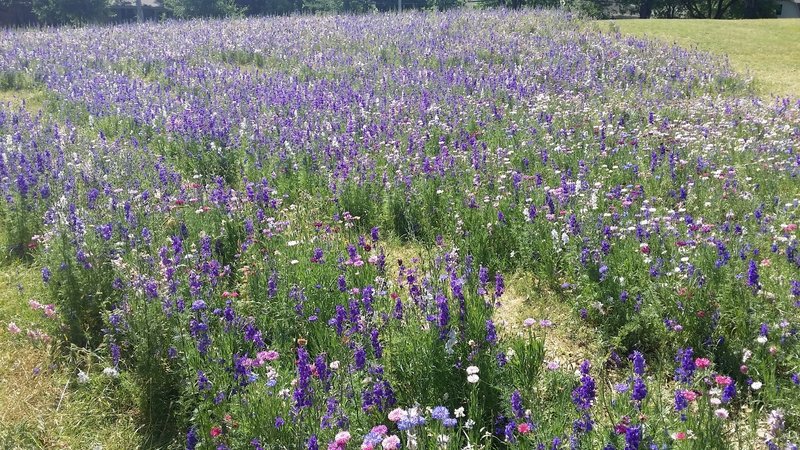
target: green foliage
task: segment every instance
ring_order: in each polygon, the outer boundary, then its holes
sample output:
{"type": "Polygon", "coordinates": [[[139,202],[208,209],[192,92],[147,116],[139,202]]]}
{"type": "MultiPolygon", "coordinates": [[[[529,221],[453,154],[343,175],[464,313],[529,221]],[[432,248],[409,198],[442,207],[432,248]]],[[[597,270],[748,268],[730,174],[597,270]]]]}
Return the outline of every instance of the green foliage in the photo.
{"type": "Polygon", "coordinates": [[[108,0],[31,0],[32,11],[42,23],[53,25],[62,24],[80,24],[96,22],[100,22],[108,18],[109,8],[108,0]]]}
{"type": "Polygon", "coordinates": [[[374,11],[376,7],[374,0],[303,0],[303,10],[314,13],[331,13],[335,12],[364,13],[374,11]]]}
{"type": "Polygon", "coordinates": [[[557,8],[563,5],[561,0],[479,0],[479,5],[486,7],[495,7],[502,6],[516,9],[524,7],[537,8],[557,8]]]}
{"type": "Polygon", "coordinates": [[[211,17],[224,17],[237,16],[242,14],[243,8],[237,5],[234,0],[164,0],[164,7],[174,16],[180,18],[211,17]]]}
{"type": "Polygon", "coordinates": [[[286,15],[301,10],[303,4],[302,0],[235,0],[236,5],[242,9],[245,14],[250,15],[286,15]]]}

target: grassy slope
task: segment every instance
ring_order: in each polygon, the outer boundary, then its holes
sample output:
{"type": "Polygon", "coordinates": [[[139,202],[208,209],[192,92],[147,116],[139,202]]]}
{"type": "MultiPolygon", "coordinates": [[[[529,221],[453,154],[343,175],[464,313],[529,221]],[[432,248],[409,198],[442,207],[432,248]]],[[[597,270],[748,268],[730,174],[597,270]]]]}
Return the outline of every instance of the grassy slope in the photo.
{"type": "Polygon", "coordinates": [[[800,19],[733,21],[703,20],[677,20],[661,19],[639,20],[616,20],[613,23],[621,32],[641,36],[646,36],[660,39],[686,47],[691,47],[714,53],[727,55],[733,67],[739,72],[753,76],[759,93],[767,97],[774,95],[788,95],[800,98],[800,19]]]}
{"type": "Polygon", "coordinates": [[[32,342],[24,336],[28,329],[45,329],[47,320],[41,312],[32,310],[28,305],[28,300],[43,300],[41,289],[42,285],[38,271],[19,263],[0,260],[0,356],[0,449],[48,449],[52,448],[83,449],[99,448],[108,449],[138,448],[133,395],[124,378],[116,380],[100,376],[93,377],[90,382],[78,388],[72,362],[76,359],[86,360],[78,355],[61,357],[54,361],[51,357],[49,346],[39,342],[32,342]],[[14,322],[22,330],[19,335],[8,332],[8,322],[14,322]],[[122,389],[112,386],[122,383],[122,389]]]}

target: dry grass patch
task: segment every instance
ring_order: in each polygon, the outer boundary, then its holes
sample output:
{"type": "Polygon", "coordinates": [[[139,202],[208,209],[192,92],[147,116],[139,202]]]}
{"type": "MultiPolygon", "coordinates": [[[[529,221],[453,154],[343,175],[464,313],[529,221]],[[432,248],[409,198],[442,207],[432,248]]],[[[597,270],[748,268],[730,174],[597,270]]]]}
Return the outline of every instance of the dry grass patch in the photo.
{"type": "Polygon", "coordinates": [[[75,361],[82,357],[60,355],[54,359],[50,345],[26,336],[28,330],[45,330],[48,324],[41,312],[32,310],[27,303],[32,299],[39,300],[41,282],[37,271],[16,263],[8,263],[0,269],[0,380],[0,448],[9,449],[121,449],[139,448],[140,439],[137,433],[134,389],[132,383],[123,377],[116,379],[107,378],[94,371],[88,383],[79,386],[76,376],[75,361]],[[13,322],[20,330],[19,334],[11,332],[8,325],[13,322]]]}

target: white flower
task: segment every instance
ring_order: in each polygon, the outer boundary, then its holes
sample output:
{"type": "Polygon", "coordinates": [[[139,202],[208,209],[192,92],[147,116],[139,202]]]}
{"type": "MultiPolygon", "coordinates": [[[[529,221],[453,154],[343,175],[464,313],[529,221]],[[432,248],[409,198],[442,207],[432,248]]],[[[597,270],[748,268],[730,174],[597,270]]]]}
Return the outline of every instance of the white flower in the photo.
{"type": "Polygon", "coordinates": [[[466,370],[467,374],[470,375],[476,374],[480,371],[479,367],[475,366],[468,366],[466,370]]]}
{"type": "Polygon", "coordinates": [[[469,419],[465,422],[464,427],[467,429],[471,429],[474,427],[475,423],[475,421],[471,419],[469,419]]]}
{"type": "Polygon", "coordinates": [[[453,413],[455,418],[461,418],[465,417],[465,411],[464,407],[458,407],[453,413]]]}
{"type": "Polygon", "coordinates": [[[104,375],[111,378],[115,378],[119,377],[119,373],[117,369],[112,367],[106,367],[103,371],[104,375]]]}
{"type": "Polygon", "coordinates": [[[474,384],[478,382],[479,380],[479,376],[476,374],[471,374],[473,375],[468,375],[467,380],[469,383],[474,384]]]}
{"type": "Polygon", "coordinates": [[[333,370],[338,370],[340,367],[340,361],[337,360],[330,362],[329,367],[333,370]]]}
{"type": "Polygon", "coordinates": [[[720,408],[716,410],[715,409],[714,413],[717,417],[724,420],[724,419],[728,419],[729,416],[729,412],[724,408],[720,408]]]}
{"type": "Polygon", "coordinates": [[[755,340],[760,344],[765,344],[768,340],[766,336],[760,336],[755,340]]]}
{"type": "Polygon", "coordinates": [[[751,388],[754,390],[759,390],[762,386],[763,385],[762,382],[758,381],[756,381],[751,384],[751,388]]]}
{"type": "Polygon", "coordinates": [[[452,355],[454,352],[454,347],[457,343],[457,338],[456,334],[454,330],[450,330],[447,341],[445,344],[445,351],[448,355],[452,355]]]}
{"type": "Polygon", "coordinates": [[[89,382],[89,378],[88,374],[87,374],[81,370],[79,370],[77,375],[78,383],[81,384],[85,384],[89,382]]]}

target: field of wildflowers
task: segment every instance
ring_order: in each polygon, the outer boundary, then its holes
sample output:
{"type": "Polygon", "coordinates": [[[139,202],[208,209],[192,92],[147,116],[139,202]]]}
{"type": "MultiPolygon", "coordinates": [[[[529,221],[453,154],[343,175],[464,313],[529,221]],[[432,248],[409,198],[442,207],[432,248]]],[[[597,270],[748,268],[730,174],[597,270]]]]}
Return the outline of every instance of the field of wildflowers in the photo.
{"type": "Polygon", "coordinates": [[[137,415],[147,447],[202,449],[666,449],[795,448],[800,439],[800,239],[800,102],[794,99],[761,100],[723,62],[702,53],[600,31],[581,18],[557,11],[464,11],[434,13],[199,21],[89,28],[4,31],[0,40],[0,89],[44,92],[41,106],[7,105],[0,108],[0,210],[7,254],[41,271],[43,295],[29,302],[50,327],[8,322],[7,332],[70,356],[77,391],[99,378],[138,392],[137,415]],[[584,360],[561,357],[549,338],[564,323],[595,331],[599,350],[584,360]],[[528,317],[527,311],[541,301],[558,302],[571,312],[565,317],[528,317]],[[530,287],[526,301],[515,299],[514,281],[530,287]],[[503,315],[505,302],[516,304],[513,316],[503,315]]]}

